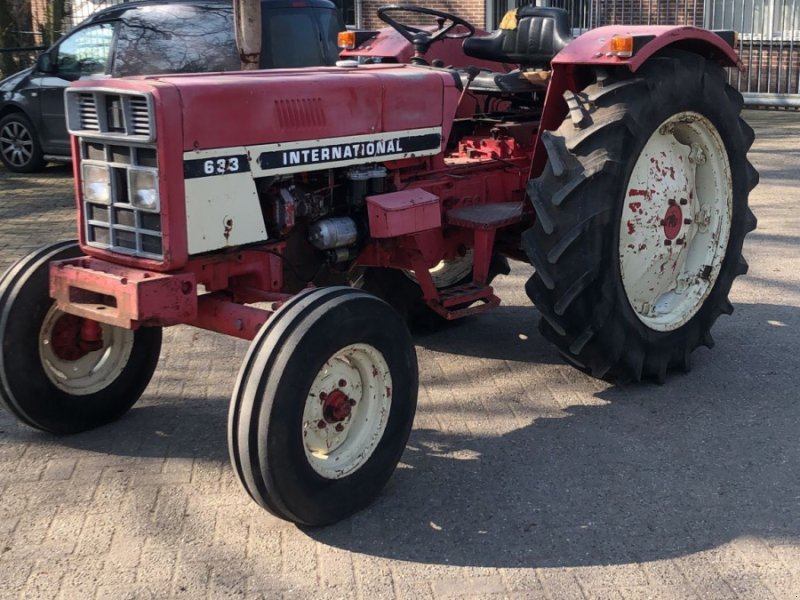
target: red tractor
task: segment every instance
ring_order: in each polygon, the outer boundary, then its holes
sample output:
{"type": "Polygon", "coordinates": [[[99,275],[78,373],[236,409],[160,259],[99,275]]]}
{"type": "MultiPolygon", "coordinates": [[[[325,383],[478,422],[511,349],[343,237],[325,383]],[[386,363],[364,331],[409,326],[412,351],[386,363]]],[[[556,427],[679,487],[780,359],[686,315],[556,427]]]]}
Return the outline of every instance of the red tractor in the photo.
{"type": "Polygon", "coordinates": [[[73,84],[66,100],[74,163],[80,241],[52,244],[23,257],[0,280],[0,395],[9,410],[32,427],[59,434],[87,430],[121,417],[141,396],[158,362],[162,327],[185,324],[252,340],[233,392],[228,430],[231,459],[237,476],[254,500],[280,518],[312,526],[332,523],[363,507],[377,496],[399,461],[412,427],[418,388],[416,357],[406,320],[453,320],[488,310],[500,303],[489,282],[512,258],[532,263],[536,271],[525,286],[542,317],[540,330],[568,361],[598,377],[663,380],[669,368],[686,368],[697,345],[712,346],[710,329],[719,315],[733,311],[728,296],[734,278],[748,270],[741,253],[744,237],[757,223],[746,202],[759,177],[746,158],[754,133],[740,117],[742,98],[726,81],[725,67],[738,65],[733,34],[682,27],[604,27],[574,38],[564,10],[524,6],[492,35],[472,36],[472,26],[453,15],[427,9],[392,6],[379,11],[398,34],[384,33],[347,54],[359,58],[330,68],[144,77],[73,84]],[[446,37],[465,37],[457,69],[425,58],[446,37]],[[434,16],[438,26],[425,29],[399,21],[400,10],[434,16]],[[394,61],[400,53],[413,64],[394,61]]]}

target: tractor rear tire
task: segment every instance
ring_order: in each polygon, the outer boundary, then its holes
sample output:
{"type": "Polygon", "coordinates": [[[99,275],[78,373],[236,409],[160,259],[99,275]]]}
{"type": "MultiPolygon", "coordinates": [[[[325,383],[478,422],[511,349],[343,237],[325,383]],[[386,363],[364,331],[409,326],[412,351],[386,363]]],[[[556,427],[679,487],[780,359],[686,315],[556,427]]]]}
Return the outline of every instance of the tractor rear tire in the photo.
{"type": "Polygon", "coordinates": [[[99,323],[102,346],[96,349],[81,347],[79,336],[83,319],[62,313],[49,296],[49,262],[81,256],[81,252],[73,240],[42,247],[19,260],[0,278],[0,402],[21,421],[37,429],[58,434],[75,433],[95,428],[120,418],[137,401],[148,384],[158,363],[161,341],[161,328],[141,328],[135,332],[99,323]]]}
{"type": "Polygon", "coordinates": [[[537,214],[536,224],[523,235],[523,246],[535,269],[525,288],[541,314],[540,331],[572,363],[595,376],[637,381],[647,377],[663,382],[670,367],[690,368],[689,355],[698,345],[713,346],[710,330],[719,315],[733,312],[728,297],[734,278],[748,270],[741,253],[744,238],[757,224],[748,206],[748,195],[758,182],[758,174],[745,157],[755,137],[752,130],[740,117],[743,97],[726,83],[723,68],[692,53],[674,51],[649,60],[635,73],[597,71],[597,81],[572,98],[570,114],[557,131],[543,133],[549,161],[540,177],[529,182],[528,193],[537,214]]]}
{"type": "Polygon", "coordinates": [[[372,502],[388,482],[402,455],[411,430],[416,407],[418,378],[415,350],[405,323],[389,305],[372,295],[347,287],[332,287],[303,292],[283,305],[266,323],[252,343],[240,371],[232,397],[228,428],[229,449],[234,471],[247,492],[259,505],[278,517],[301,525],[322,526],[341,520],[372,502]]]}

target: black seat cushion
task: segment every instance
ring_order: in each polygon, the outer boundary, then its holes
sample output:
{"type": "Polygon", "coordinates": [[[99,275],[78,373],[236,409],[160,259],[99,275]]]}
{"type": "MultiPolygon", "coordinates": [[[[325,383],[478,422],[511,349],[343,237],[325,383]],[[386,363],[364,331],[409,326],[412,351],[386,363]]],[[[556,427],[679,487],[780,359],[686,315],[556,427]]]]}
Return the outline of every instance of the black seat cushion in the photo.
{"type": "MultiPolygon", "coordinates": [[[[521,76],[520,70],[516,70],[509,73],[495,72],[482,70],[470,83],[468,88],[472,91],[486,93],[501,93],[505,94],[514,93],[529,93],[546,88],[546,83],[540,84],[536,84],[521,76]]],[[[459,72],[465,86],[469,78],[467,72],[459,72]]]]}
{"type": "Polygon", "coordinates": [[[525,6],[517,10],[517,28],[512,30],[508,29],[500,29],[487,36],[467,38],[463,44],[464,53],[471,57],[500,62],[521,64],[522,66],[547,67],[554,56],[559,52],[572,40],[569,13],[561,8],[525,6]]]}

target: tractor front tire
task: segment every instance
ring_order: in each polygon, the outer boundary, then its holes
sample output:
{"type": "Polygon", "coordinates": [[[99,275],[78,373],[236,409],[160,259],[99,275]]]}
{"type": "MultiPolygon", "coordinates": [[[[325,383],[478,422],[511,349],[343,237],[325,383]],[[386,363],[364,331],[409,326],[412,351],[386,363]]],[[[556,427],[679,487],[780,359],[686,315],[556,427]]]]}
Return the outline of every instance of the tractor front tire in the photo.
{"type": "Polygon", "coordinates": [[[527,190],[537,214],[536,224],[523,235],[523,245],[535,269],[525,288],[541,314],[540,331],[572,363],[596,376],[638,381],[645,377],[663,381],[669,368],[689,369],[689,355],[699,345],[713,346],[710,330],[719,315],[734,310],[727,297],[735,277],[748,271],[741,252],[745,235],[756,227],[756,219],[748,207],[748,194],[758,182],[758,174],[745,157],[755,134],[740,117],[743,97],[726,83],[723,68],[694,54],[677,51],[651,59],[635,73],[597,71],[597,81],[572,98],[570,114],[557,131],[543,134],[549,160],[541,176],[530,182],[527,190]]]}
{"type": "Polygon", "coordinates": [[[416,407],[418,379],[415,350],[405,323],[389,305],[372,295],[347,287],[332,287],[303,292],[283,305],[264,325],[250,347],[239,374],[231,403],[228,429],[229,451],[236,475],[251,497],[262,507],[282,519],[309,526],[323,526],[340,520],[371,503],[384,487],[399,462],[411,430],[416,407]]]}
{"type": "Polygon", "coordinates": [[[93,329],[98,334],[92,346],[80,338],[84,319],[60,312],[49,295],[49,262],[81,256],[81,252],[73,240],[41,247],[19,260],[0,279],[0,402],[21,421],[37,429],[58,434],[74,433],[95,428],[120,418],[137,401],[148,384],[158,363],[161,341],[161,328],[142,328],[134,331],[99,323],[93,329]]]}

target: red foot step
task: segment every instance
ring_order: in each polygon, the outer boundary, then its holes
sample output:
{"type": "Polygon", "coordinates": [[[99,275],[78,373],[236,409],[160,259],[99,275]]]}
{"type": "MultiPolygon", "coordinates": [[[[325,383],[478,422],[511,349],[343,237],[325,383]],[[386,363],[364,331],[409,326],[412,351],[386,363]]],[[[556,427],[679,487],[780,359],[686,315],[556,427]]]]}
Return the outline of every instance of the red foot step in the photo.
{"type": "Polygon", "coordinates": [[[506,202],[501,203],[482,204],[448,210],[446,214],[447,224],[471,229],[484,230],[496,229],[523,221],[523,202],[506,202]]]}
{"type": "Polygon", "coordinates": [[[429,301],[430,307],[439,314],[448,320],[452,320],[463,317],[484,312],[499,305],[500,299],[494,295],[492,286],[481,286],[470,283],[464,285],[441,290],[439,301],[429,301]]]}

